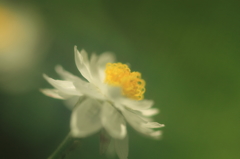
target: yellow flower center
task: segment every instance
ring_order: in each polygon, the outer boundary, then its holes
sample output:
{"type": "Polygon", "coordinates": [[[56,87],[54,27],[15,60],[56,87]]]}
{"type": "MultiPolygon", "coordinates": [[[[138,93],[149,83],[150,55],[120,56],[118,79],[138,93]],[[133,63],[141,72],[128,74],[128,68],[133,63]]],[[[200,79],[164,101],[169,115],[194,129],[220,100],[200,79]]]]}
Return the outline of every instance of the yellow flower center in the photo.
{"type": "Polygon", "coordinates": [[[105,83],[106,83],[113,86],[118,86],[122,88],[122,94],[132,99],[138,100],[142,100],[144,97],[143,95],[145,91],[145,82],[142,78],[141,80],[141,74],[138,72],[132,72],[126,64],[118,63],[107,63],[106,66],[105,75],[106,73],[105,83]]]}

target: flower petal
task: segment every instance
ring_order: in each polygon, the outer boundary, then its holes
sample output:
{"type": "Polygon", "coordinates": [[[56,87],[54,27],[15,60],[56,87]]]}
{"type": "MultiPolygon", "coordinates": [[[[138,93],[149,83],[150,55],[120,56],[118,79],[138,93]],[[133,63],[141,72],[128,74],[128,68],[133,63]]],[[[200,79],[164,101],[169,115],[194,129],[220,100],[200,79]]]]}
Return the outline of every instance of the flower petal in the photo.
{"type": "Polygon", "coordinates": [[[158,130],[160,131],[152,131],[154,132],[150,133],[150,137],[151,137],[155,139],[161,139],[162,133],[162,131],[158,130]]]}
{"type": "Polygon", "coordinates": [[[159,128],[165,126],[162,124],[160,124],[156,122],[149,122],[145,120],[140,116],[138,115],[140,114],[135,114],[135,113],[126,109],[127,110],[122,111],[124,116],[125,116],[126,119],[133,128],[139,132],[143,134],[154,138],[158,138],[160,134],[161,133],[156,133],[159,131],[155,131],[150,128],[159,128]]]}
{"type": "Polygon", "coordinates": [[[128,153],[129,149],[128,144],[128,137],[127,134],[125,138],[121,140],[117,139],[114,139],[114,142],[115,150],[117,154],[120,159],[127,159],[128,157],[128,153]]]}
{"type": "Polygon", "coordinates": [[[103,53],[99,56],[97,64],[98,64],[98,67],[103,68],[105,68],[106,64],[109,63],[113,63],[115,61],[115,57],[113,53],[109,52],[104,52],[106,53],[103,53]]]}
{"type": "Polygon", "coordinates": [[[100,131],[99,139],[100,145],[99,150],[100,154],[103,154],[108,151],[110,143],[111,143],[111,138],[103,128],[101,132],[100,131]]]}
{"type": "Polygon", "coordinates": [[[103,105],[101,119],[103,126],[112,138],[123,139],[126,135],[127,131],[126,130],[126,125],[125,121],[123,117],[110,103],[106,102],[103,105]]]}
{"type": "Polygon", "coordinates": [[[82,50],[80,54],[79,51],[78,51],[76,46],[74,47],[75,57],[75,62],[78,69],[84,78],[85,78],[89,81],[91,81],[92,77],[91,79],[90,67],[89,69],[89,63],[88,56],[85,50],[82,50]]]}
{"type": "Polygon", "coordinates": [[[139,110],[142,114],[142,115],[147,116],[151,116],[155,115],[159,113],[159,109],[155,108],[150,108],[152,109],[139,110]]]}
{"type": "Polygon", "coordinates": [[[149,122],[143,125],[148,128],[160,128],[166,126],[163,124],[161,124],[157,122],[149,122]]]}
{"type": "MultiPolygon", "coordinates": [[[[64,79],[70,81],[74,81],[72,82],[76,81],[78,84],[79,85],[86,85],[90,83],[88,82],[87,82],[76,76],[65,70],[59,65],[57,66],[56,67],[56,72],[64,79]]],[[[79,91],[81,92],[81,88],[79,91]]]]}
{"type": "Polygon", "coordinates": [[[126,98],[123,98],[120,100],[121,104],[122,104],[132,109],[137,110],[147,109],[151,107],[154,103],[152,100],[141,100],[139,101],[126,98]]]}
{"type": "Polygon", "coordinates": [[[71,127],[72,135],[75,137],[86,137],[100,130],[102,126],[101,123],[100,114],[101,110],[101,106],[99,102],[93,99],[89,98],[86,99],[86,100],[81,103],[78,103],[74,109],[72,113],[70,125],[71,127]]]}
{"type": "Polygon", "coordinates": [[[92,80],[91,82],[97,85],[99,85],[103,82],[100,80],[99,74],[97,62],[98,61],[98,57],[97,55],[93,53],[91,56],[89,66],[91,73],[90,71],[92,79],[92,80]]]}
{"type": "Polygon", "coordinates": [[[77,103],[80,99],[84,98],[84,96],[78,97],[80,96],[72,96],[63,102],[65,103],[65,104],[67,108],[69,108],[71,110],[75,107],[77,103]]]}
{"type": "Polygon", "coordinates": [[[73,81],[74,86],[84,94],[91,97],[99,99],[105,99],[104,95],[103,95],[97,87],[91,83],[89,83],[83,82],[83,81],[79,79],[75,79],[74,83],[73,81]]]}
{"type": "Polygon", "coordinates": [[[115,147],[114,143],[115,145],[114,140],[113,138],[110,142],[106,151],[106,155],[110,158],[110,157],[113,158],[116,154],[115,147]]]}
{"type": "Polygon", "coordinates": [[[43,75],[43,76],[47,81],[61,92],[64,92],[66,94],[73,95],[77,95],[81,96],[83,94],[81,93],[77,90],[76,89],[72,82],[71,81],[55,80],[51,78],[44,74],[43,75]]]}
{"type": "Polygon", "coordinates": [[[147,124],[147,121],[146,121],[137,114],[134,113],[126,109],[123,111],[122,112],[126,119],[132,127],[136,129],[137,130],[141,127],[138,127],[144,124],[147,124]]]}
{"type": "Polygon", "coordinates": [[[115,103],[119,103],[120,96],[121,98],[122,96],[121,87],[116,86],[112,86],[105,84],[104,85],[104,91],[103,89],[104,95],[105,93],[107,97],[111,99],[111,100],[117,102],[115,103]]]}
{"type": "Polygon", "coordinates": [[[72,79],[80,78],[72,74],[64,69],[63,68],[62,66],[58,65],[55,67],[56,72],[62,77],[62,79],[69,81],[74,80],[72,79]]]}
{"type": "MultiPolygon", "coordinates": [[[[126,109],[129,111],[133,113],[143,120],[145,121],[145,123],[153,121],[151,120],[153,119],[148,116],[144,116],[142,112],[143,111],[145,111],[149,109],[144,110],[140,110],[126,109]]],[[[124,107],[123,109],[119,109],[121,110],[125,110],[124,107]]]]}
{"type": "Polygon", "coordinates": [[[40,89],[41,92],[47,96],[58,99],[64,99],[69,98],[67,96],[63,97],[65,96],[62,96],[59,94],[59,90],[57,89],[40,89]]]}
{"type": "Polygon", "coordinates": [[[100,79],[101,82],[103,83],[105,79],[105,74],[106,64],[109,63],[113,63],[115,61],[115,57],[112,53],[108,52],[101,54],[98,59],[97,65],[98,67],[98,71],[100,79]]]}

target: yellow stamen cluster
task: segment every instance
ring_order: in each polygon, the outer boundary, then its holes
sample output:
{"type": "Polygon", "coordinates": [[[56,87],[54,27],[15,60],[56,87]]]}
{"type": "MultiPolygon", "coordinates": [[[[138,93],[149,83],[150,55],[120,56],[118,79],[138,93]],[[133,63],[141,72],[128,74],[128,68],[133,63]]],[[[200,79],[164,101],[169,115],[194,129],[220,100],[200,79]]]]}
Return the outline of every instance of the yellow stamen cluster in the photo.
{"type": "Polygon", "coordinates": [[[106,73],[105,83],[106,83],[113,86],[120,86],[122,89],[122,94],[132,99],[138,100],[142,100],[144,97],[143,95],[145,91],[145,82],[142,78],[141,80],[141,74],[138,72],[132,72],[126,64],[118,63],[107,63],[106,66],[105,75],[106,73]]]}

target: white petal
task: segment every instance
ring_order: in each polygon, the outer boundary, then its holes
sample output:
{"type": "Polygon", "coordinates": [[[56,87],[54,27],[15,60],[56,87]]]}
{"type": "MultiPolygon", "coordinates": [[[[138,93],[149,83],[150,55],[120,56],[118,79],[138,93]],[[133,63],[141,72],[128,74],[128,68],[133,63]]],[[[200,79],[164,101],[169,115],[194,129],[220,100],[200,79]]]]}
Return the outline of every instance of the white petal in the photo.
{"type": "Polygon", "coordinates": [[[88,54],[87,53],[83,48],[80,53],[81,54],[83,59],[83,63],[89,64],[87,63],[89,63],[88,54]]]}
{"type": "Polygon", "coordinates": [[[78,51],[76,46],[74,47],[75,57],[75,62],[78,69],[84,78],[85,78],[89,81],[91,81],[91,77],[89,65],[89,62],[87,54],[85,51],[86,50],[82,50],[80,54],[79,51],[78,51]]]}
{"type": "Polygon", "coordinates": [[[155,131],[151,133],[150,132],[150,137],[154,138],[155,139],[161,139],[162,133],[162,131],[158,130],[160,131],[155,131]]]}
{"type": "Polygon", "coordinates": [[[106,79],[105,69],[106,68],[102,69],[98,69],[99,78],[102,84],[103,82],[104,84],[105,77],[106,79]]]}
{"type": "Polygon", "coordinates": [[[99,99],[105,99],[104,95],[103,95],[97,87],[91,83],[86,83],[81,81],[83,80],[76,79],[73,83],[76,87],[79,90],[84,94],[91,97],[99,99]]]}
{"type": "Polygon", "coordinates": [[[120,87],[112,86],[105,84],[103,85],[105,86],[104,89],[106,89],[102,91],[104,91],[104,95],[105,93],[108,97],[109,98],[113,101],[118,102],[119,102],[120,97],[122,97],[121,87],[120,89],[120,87]]]}
{"type": "Polygon", "coordinates": [[[132,127],[138,131],[141,131],[141,127],[140,126],[144,124],[147,124],[147,121],[146,121],[137,114],[134,113],[130,111],[125,109],[123,112],[122,110],[122,112],[126,119],[132,127]]]}
{"type": "Polygon", "coordinates": [[[128,110],[126,110],[122,111],[122,112],[128,122],[133,128],[139,132],[145,134],[149,132],[147,131],[152,132],[152,130],[146,127],[143,127],[143,125],[145,125],[149,122],[145,120],[138,114],[136,114],[128,110]]]}
{"type": "Polygon", "coordinates": [[[143,125],[148,128],[160,128],[166,126],[164,124],[160,124],[156,122],[149,122],[143,125]]]}
{"type": "MultiPolygon", "coordinates": [[[[69,98],[64,101],[65,104],[67,108],[69,108],[71,111],[73,109],[79,100],[79,98],[80,98],[82,97],[77,96],[73,96],[69,98]]],[[[83,99],[85,97],[82,96],[83,99]]]]}
{"type": "Polygon", "coordinates": [[[75,95],[79,95],[79,96],[83,94],[81,93],[77,90],[76,89],[72,82],[71,81],[55,80],[51,78],[44,74],[43,76],[47,81],[61,92],[66,93],[64,94],[75,95]]]}
{"type": "Polygon", "coordinates": [[[126,135],[127,136],[123,139],[122,140],[114,139],[115,150],[117,154],[120,159],[127,159],[128,157],[128,153],[129,149],[128,144],[128,136],[126,135]]]}
{"type": "Polygon", "coordinates": [[[104,83],[105,78],[105,74],[106,64],[109,63],[113,63],[115,60],[115,56],[111,53],[108,52],[101,54],[98,59],[97,65],[98,67],[98,71],[99,77],[102,83],[103,81],[104,83]]]}
{"type": "Polygon", "coordinates": [[[58,64],[55,68],[56,72],[62,77],[62,79],[66,80],[71,81],[76,78],[80,78],[63,69],[63,67],[59,65],[58,64]]]}
{"type": "Polygon", "coordinates": [[[87,98],[87,99],[77,105],[76,106],[73,111],[72,113],[71,120],[71,124],[70,122],[72,134],[75,137],[86,137],[100,130],[102,126],[101,123],[100,114],[101,110],[101,106],[99,102],[93,99],[89,98],[87,98]]]}
{"type": "Polygon", "coordinates": [[[103,126],[112,138],[123,139],[126,135],[127,131],[126,130],[126,126],[125,121],[122,115],[118,112],[116,108],[115,108],[107,102],[105,102],[102,109],[102,113],[101,118],[103,126]]]}
{"type": "Polygon", "coordinates": [[[66,95],[65,97],[60,95],[59,92],[59,90],[55,89],[40,89],[41,92],[46,95],[53,98],[60,99],[66,99],[67,97],[66,95]]]}
{"type": "Polygon", "coordinates": [[[56,72],[64,79],[70,81],[77,81],[79,84],[84,85],[88,84],[90,82],[87,82],[76,76],[65,70],[59,65],[57,65],[56,68],[56,72]]]}
{"type": "Polygon", "coordinates": [[[155,115],[159,113],[159,109],[155,108],[150,108],[152,109],[139,110],[142,114],[142,115],[147,116],[151,116],[155,115]]]}
{"type": "Polygon", "coordinates": [[[149,122],[143,119],[139,114],[135,114],[135,113],[126,109],[125,111],[122,111],[124,116],[125,116],[126,119],[133,128],[139,132],[143,134],[154,138],[158,138],[160,134],[156,131],[155,131],[150,128],[159,128],[165,126],[162,124],[160,124],[156,122],[149,122]]]}
{"type": "MultiPolygon", "coordinates": [[[[147,122],[151,122],[152,120],[153,119],[148,116],[146,116],[141,112],[144,112],[148,110],[148,109],[143,110],[139,110],[127,109],[129,111],[135,114],[139,117],[143,119],[143,120],[147,122]]],[[[124,109],[119,109],[122,110],[126,110],[124,109]]]]}
{"type": "Polygon", "coordinates": [[[122,98],[120,102],[122,102],[120,103],[132,109],[138,110],[147,109],[151,107],[154,103],[152,100],[140,100],[140,101],[128,99],[129,98],[122,98]]]}
{"type": "Polygon", "coordinates": [[[100,154],[104,154],[109,148],[109,146],[111,142],[111,138],[107,133],[106,131],[102,129],[102,131],[100,133],[99,137],[100,145],[99,150],[100,154]]]}
{"type": "Polygon", "coordinates": [[[98,64],[98,67],[103,68],[105,68],[106,64],[109,63],[113,63],[115,61],[115,57],[113,53],[109,52],[104,52],[106,53],[103,53],[99,56],[97,64],[98,64]]]}
{"type": "Polygon", "coordinates": [[[98,56],[97,55],[93,53],[91,56],[90,62],[89,64],[91,76],[92,77],[91,82],[98,86],[101,86],[102,84],[102,82],[100,78],[98,69],[99,69],[97,64],[98,58],[98,56]]]}
{"type": "Polygon", "coordinates": [[[113,158],[116,154],[115,147],[114,143],[115,145],[114,140],[115,139],[112,139],[109,144],[107,149],[106,154],[107,156],[113,158]]]}

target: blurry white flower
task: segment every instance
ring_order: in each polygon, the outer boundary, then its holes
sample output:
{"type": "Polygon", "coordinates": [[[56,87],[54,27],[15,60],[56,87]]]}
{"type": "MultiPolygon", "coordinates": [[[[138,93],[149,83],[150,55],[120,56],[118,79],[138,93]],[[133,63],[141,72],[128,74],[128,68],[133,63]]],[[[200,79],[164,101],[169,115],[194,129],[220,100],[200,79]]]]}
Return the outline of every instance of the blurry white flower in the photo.
{"type": "Polygon", "coordinates": [[[88,55],[83,49],[80,53],[75,46],[75,61],[78,69],[82,75],[87,81],[84,80],[66,71],[60,66],[55,67],[57,72],[64,80],[55,80],[44,74],[44,77],[51,85],[55,87],[54,89],[43,89],[42,91],[44,94],[54,98],[60,99],[79,98],[78,102],[74,106],[71,118],[71,132],[74,137],[86,137],[103,129],[112,139],[111,145],[113,145],[120,159],[126,159],[128,155],[128,140],[126,126],[126,121],[137,131],[145,135],[155,138],[159,138],[161,134],[161,131],[155,131],[151,128],[159,128],[165,126],[156,122],[152,122],[150,116],[154,115],[158,113],[158,109],[152,108],[153,102],[152,100],[146,100],[142,98],[145,91],[145,81],[141,78],[141,74],[138,72],[131,72],[127,65],[120,63],[114,63],[114,56],[109,53],[104,53],[99,56],[92,54],[89,60],[88,55]]]}

